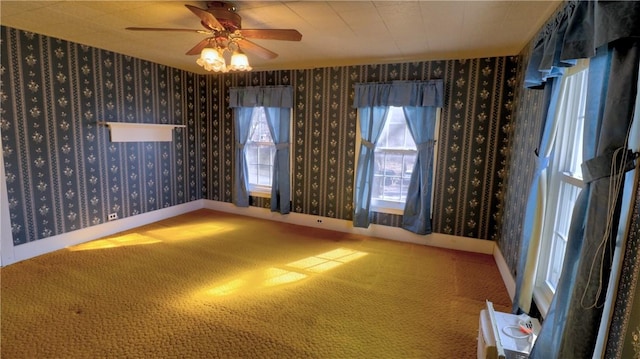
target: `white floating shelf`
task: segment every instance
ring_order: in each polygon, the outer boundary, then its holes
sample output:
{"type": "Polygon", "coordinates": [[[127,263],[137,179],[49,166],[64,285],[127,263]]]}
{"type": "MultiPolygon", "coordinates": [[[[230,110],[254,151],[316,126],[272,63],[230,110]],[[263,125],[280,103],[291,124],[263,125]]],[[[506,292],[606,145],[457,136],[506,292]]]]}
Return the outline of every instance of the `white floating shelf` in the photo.
{"type": "Polygon", "coordinates": [[[173,129],[177,127],[182,128],[187,127],[184,125],[162,124],[137,123],[107,122],[103,122],[109,127],[111,142],[171,142],[173,139],[173,129]]]}

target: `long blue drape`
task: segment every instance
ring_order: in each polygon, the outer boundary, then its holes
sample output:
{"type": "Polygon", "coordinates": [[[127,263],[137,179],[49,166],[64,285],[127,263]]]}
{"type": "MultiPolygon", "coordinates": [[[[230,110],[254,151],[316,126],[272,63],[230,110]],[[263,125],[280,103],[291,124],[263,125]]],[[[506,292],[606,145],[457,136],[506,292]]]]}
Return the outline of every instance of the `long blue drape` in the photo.
{"type": "Polygon", "coordinates": [[[372,184],[374,173],[375,146],[384,126],[384,122],[389,108],[385,106],[374,106],[372,107],[365,107],[360,109],[360,121],[361,143],[357,166],[354,193],[354,216],[353,221],[354,227],[358,227],[367,228],[370,223],[370,204],[371,200],[372,184]]]}
{"type": "MultiPolygon", "coordinates": [[[[371,220],[370,204],[374,171],[374,159],[375,145],[382,130],[389,106],[427,108],[434,108],[430,110],[410,110],[411,114],[422,118],[410,120],[417,133],[435,124],[428,125],[428,121],[435,122],[435,107],[442,107],[444,85],[442,80],[431,80],[422,82],[367,83],[356,84],[354,96],[354,107],[359,109],[360,115],[361,141],[360,152],[356,169],[356,181],[354,189],[354,216],[353,223],[355,227],[368,227],[371,220]]],[[[409,208],[409,215],[405,222],[403,217],[403,227],[421,233],[430,233],[430,182],[432,167],[432,155],[433,143],[431,143],[431,154],[429,154],[429,140],[417,140],[420,163],[416,163],[421,168],[416,167],[412,175],[410,191],[415,191],[407,196],[412,199],[409,208]]],[[[416,134],[417,138],[422,139],[429,135],[416,134]]],[[[430,138],[433,142],[433,132],[430,138]]]]}
{"type": "Polygon", "coordinates": [[[271,194],[271,210],[285,214],[290,212],[290,201],[289,128],[291,109],[293,105],[293,90],[291,86],[275,86],[271,87],[247,87],[229,88],[229,106],[236,109],[235,113],[236,137],[234,184],[232,196],[233,203],[244,208],[249,205],[248,182],[247,175],[248,171],[244,153],[244,147],[248,138],[253,110],[256,107],[264,107],[271,134],[276,147],[276,155],[274,159],[274,170],[271,194]]]}
{"type": "Polygon", "coordinates": [[[276,148],[272,183],[271,192],[271,210],[286,214],[290,212],[290,146],[289,141],[290,133],[291,110],[288,108],[270,107],[266,107],[265,112],[271,135],[276,148]]]}
{"type": "Polygon", "coordinates": [[[633,160],[620,160],[627,153],[626,134],[631,125],[637,89],[640,30],[640,2],[571,1],[567,4],[540,34],[538,43],[528,65],[526,84],[532,87],[544,87],[544,79],[551,68],[572,59],[590,58],[589,82],[584,138],[585,148],[583,168],[584,180],[587,184],[581,193],[574,208],[563,268],[554,298],[530,357],[542,359],[567,358],[590,358],[594,351],[611,269],[612,251],[616,250],[615,243],[618,226],[622,188],[617,191],[610,191],[610,186],[616,179],[616,175],[612,176],[612,168],[627,170],[632,168],[633,160]]]}
{"type": "Polygon", "coordinates": [[[249,207],[248,180],[247,175],[248,173],[245,155],[245,145],[248,139],[253,109],[249,107],[241,107],[236,110],[234,121],[236,130],[235,131],[236,146],[235,149],[235,161],[236,165],[234,169],[234,185],[232,193],[232,200],[235,205],[241,207],[249,207]]]}
{"type": "MultiPolygon", "coordinates": [[[[540,340],[535,349],[535,355],[540,358],[552,357],[559,355],[561,340],[554,340],[555,337],[562,337],[566,330],[566,321],[570,313],[571,306],[566,304],[571,302],[574,291],[574,285],[583,244],[581,240],[584,236],[586,212],[589,198],[590,187],[587,183],[587,187],[582,190],[574,206],[572,220],[570,227],[561,277],[558,282],[557,289],[545,319],[545,329],[540,335],[540,340]]],[[[596,153],[596,134],[601,126],[600,121],[603,107],[602,98],[603,94],[602,87],[608,77],[609,58],[607,48],[602,48],[596,57],[591,58],[589,66],[589,80],[587,97],[589,99],[585,115],[589,120],[585,122],[583,145],[583,161],[594,157],[596,153]]]]}
{"type": "Polygon", "coordinates": [[[435,125],[437,112],[437,108],[432,106],[428,107],[413,107],[405,106],[403,109],[409,128],[417,148],[417,156],[409,183],[402,221],[403,228],[412,232],[419,234],[428,234],[432,232],[431,221],[431,208],[430,204],[432,188],[433,158],[435,139],[435,125]]]}

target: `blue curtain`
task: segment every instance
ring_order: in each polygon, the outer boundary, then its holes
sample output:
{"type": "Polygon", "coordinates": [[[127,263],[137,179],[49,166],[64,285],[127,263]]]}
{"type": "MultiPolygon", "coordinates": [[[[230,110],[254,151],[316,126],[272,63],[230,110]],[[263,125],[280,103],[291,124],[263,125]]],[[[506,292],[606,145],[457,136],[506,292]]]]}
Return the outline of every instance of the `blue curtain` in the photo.
{"type": "MultiPolygon", "coordinates": [[[[567,330],[566,321],[572,309],[570,304],[575,287],[574,285],[583,244],[581,239],[584,238],[586,213],[589,197],[590,187],[587,183],[587,187],[582,190],[575,203],[568,238],[562,272],[557,285],[557,289],[544,322],[545,329],[540,333],[533,355],[539,358],[560,358],[559,354],[562,340],[554,340],[555,337],[562,338],[567,330]]],[[[589,68],[587,101],[586,116],[583,143],[583,160],[595,157],[595,142],[596,134],[601,126],[599,122],[603,108],[602,97],[602,85],[608,76],[607,70],[609,63],[606,48],[603,48],[596,57],[590,59],[589,68]]],[[[597,330],[597,326],[591,328],[592,333],[597,330]]],[[[593,351],[593,346],[589,349],[593,351]]]]}
{"type": "Polygon", "coordinates": [[[435,139],[435,123],[437,112],[437,107],[413,107],[405,106],[403,109],[409,128],[417,148],[417,156],[411,176],[406,199],[405,207],[402,220],[402,228],[418,234],[428,234],[432,232],[431,223],[431,211],[430,204],[432,188],[433,158],[435,139]]]}
{"type": "Polygon", "coordinates": [[[583,174],[587,186],[582,191],[574,208],[563,268],[554,298],[530,357],[542,359],[567,358],[592,358],[606,297],[611,268],[612,252],[619,249],[615,243],[619,222],[621,189],[617,191],[610,191],[610,186],[618,177],[612,175],[612,168],[620,168],[622,173],[633,168],[633,158],[627,149],[626,134],[632,123],[638,79],[640,28],[640,2],[571,1],[542,30],[528,66],[526,84],[533,87],[544,87],[544,79],[554,64],[565,63],[581,58],[590,58],[589,81],[584,138],[585,146],[583,174]]]}
{"type": "Polygon", "coordinates": [[[290,212],[290,143],[289,145],[290,114],[291,110],[288,108],[270,107],[266,107],[265,110],[267,120],[272,138],[276,147],[276,151],[273,165],[274,167],[271,192],[271,210],[286,214],[290,212]]]}
{"type": "Polygon", "coordinates": [[[232,200],[235,205],[241,207],[249,207],[248,181],[247,174],[248,174],[247,165],[245,157],[245,145],[248,139],[253,109],[249,107],[240,107],[235,112],[234,122],[236,127],[235,134],[236,143],[235,152],[235,161],[236,165],[234,169],[234,185],[232,193],[232,200]]]}
{"type": "MultiPolygon", "coordinates": [[[[356,170],[356,181],[354,191],[354,216],[353,223],[355,227],[368,227],[371,220],[370,204],[374,171],[374,159],[375,145],[382,130],[389,106],[406,107],[433,107],[433,114],[435,119],[435,107],[442,107],[444,85],[442,80],[432,80],[421,82],[398,81],[391,83],[363,83],[355,85],[354,102],[354,107],[359,109],[361,133],[361,145],[356,170]]],[[[430,219],[418,216],[430,216],[429,198],[423,199],[431,192],[423,190],[425,185],[431,187],[426,178],[431,178],[431,172],[423,173],[414,170],[412,176],[421,176],[422,180],[415,179],[414,190],[423,192],[417,193],[419,203],[412,203],[407,228],[419,230],[428,230],[415,223],[422,222],[427,224],[430,232],[430,219]]],[[[419,151],[426,157],[428,144],[421,144],[426,141],[421,141],[419,151]]],[[[429,159],[426,159],[420,169],[429,168],[429,159]]],[[[424,118],[416,121],[415,126],[420,126],[419,121],[428,121],[424,118]]],[[[425,111],[419,113],[428,116],[431,112],[425,111]]]]}
{"type": "Polygon", "coordinates": [[[291,86],[258,86],[256,87],[234,87],[229,89],[229,106],[233,108],[240,107],[268,107],[291,108],[293,105],[293,90],[291,86]]]}
{"type": "Polygon", "coordinates": [[[229,88],[229,106],[236,109],[234,118],[236,143],[235,155],[234,184],[232,196],[233,203],[238,206],[245,207],[249,206],[248,182],[247,175],[248,171],[244,151],[244,147],[248,138],[253,110],[256,107],[264,107],[267,115],[267,119],[272,137],[276,145],[276,157],[274,161],[274,175],[272,187],[271,210],[289,214],[290,208],[289,147],[289,128],[290,110],[293,105],[293,90],[291,86],[270,86],[266,87],[243,87],[229,88]]]}
{"type": "Polygon", "coordinates": [[[371,107],[360,108],[360,121],[361,143],[356,172],[354,200],[354,217],[353,221],[354,227],[368,228],[371,219],[370,208],[372,186],[374,172],[375,146],[384,126],[385,119],[389,108],[385,106],[375,106],[371,107]]]}

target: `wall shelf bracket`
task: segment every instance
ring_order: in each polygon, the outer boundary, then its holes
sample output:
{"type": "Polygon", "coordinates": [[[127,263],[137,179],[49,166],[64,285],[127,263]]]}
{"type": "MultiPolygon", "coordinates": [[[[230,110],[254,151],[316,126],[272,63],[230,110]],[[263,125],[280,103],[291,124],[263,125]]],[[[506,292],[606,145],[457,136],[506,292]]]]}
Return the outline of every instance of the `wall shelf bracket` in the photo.
{"type": "Polygon", "coordinates": [[[97,123],[107,126],[110,131],[110,136],[111,142],[169,142],[173,141],[173,128],[185,128],[185,125],[165,124],[137,123],[109,122],[99,122],[97,123]]]}

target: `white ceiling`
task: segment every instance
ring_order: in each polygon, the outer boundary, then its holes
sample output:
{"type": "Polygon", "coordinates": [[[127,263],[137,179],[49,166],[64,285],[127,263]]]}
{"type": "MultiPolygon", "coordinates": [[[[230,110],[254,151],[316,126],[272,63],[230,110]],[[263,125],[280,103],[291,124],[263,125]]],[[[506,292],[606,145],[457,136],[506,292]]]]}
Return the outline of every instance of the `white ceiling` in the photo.
{"type": "MultiPolygon", "coordinates": [[[[263,60],[247,53],[254,70],[296,69],[363,64],[454,59],[515,55],[519,53],[560,4],[561,0],[542,1],[235,1],[244,28],[297,29],[303,36],[300,42],[261,40],[251,40],[279,54],[275,60],[263,60]]],[[[135,57],[197,73],[206,73],[195,62],[197,56],[186,56],[186,52],[208,35],[184,32],[137,32],[125,30],[126,27],[163,27],[201,29],[200,20],[183,5],[189,4],[205,9],[206,1],[11,1],[1,0],[0,5],[0,23],[5,26],[26,30],[135,57]]]]}

